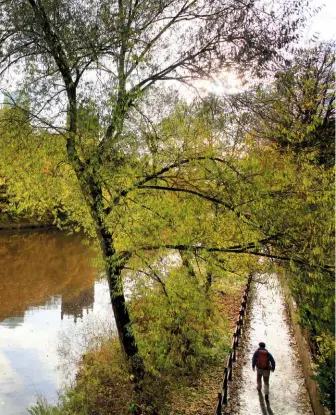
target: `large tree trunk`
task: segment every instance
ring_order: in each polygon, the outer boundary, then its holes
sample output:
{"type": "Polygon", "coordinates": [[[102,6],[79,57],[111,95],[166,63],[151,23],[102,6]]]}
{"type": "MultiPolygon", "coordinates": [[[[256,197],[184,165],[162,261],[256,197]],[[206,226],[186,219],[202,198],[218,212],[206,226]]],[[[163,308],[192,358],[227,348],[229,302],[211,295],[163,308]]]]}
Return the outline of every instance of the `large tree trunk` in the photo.
{"type": "Polygon", "coordinates": [[[113,243],[113,238],[107,224],[107,215],[104,210],[103,195],[101,184],[99,180],[99,176],[91,166],[86,164],[79,159],[74,139],[70,137],[67,143],[67,149],[69,160],[77,176],[82,193],[90,210],[91,216],[95,224],[97,237],[99,241],[104,261],[109,286],[111,302],[113,310],[120,342],[122,349],[130,363],[135,382],[142,379],[144,372],[143,360],[139,355],[137,346],[134,334],[132,330],[131,322],[125,299],[121,275],[122,270],[125,265],[125,259],[117,255],[113,243]],[[90,172],[88,167],[91,167],[90,172]]]}
{"type": "Polygon", "coordinates": [[[121,276],[121,272],[124,266],[124,261],[117,256],[114,249],[112,236],[110,231],[106,227],[102,226],[96,231],[99,238],[105,262],[106,272],[109,286],[111,302],[115,318],[119,339],[123,350],[126,356],[130,361],[132,373],[135,377],[135,381],[141,380],[144,374],[144,368],[142,359],[139,355],[135,337],[132,330],[131,322],[125,299],[121,276]]]}
{"type": "MultiPolygon", "coordinates": [[[[131,365],[131,369],[135,382],[139,380],[143,377],[144,371],[143,361],[138,353],[138,349],[131,325],[130,317],[128,311],[125,299],[121,277],[121,272],[125,264],[123,259],[118,257],[114,248],[112,235],[108,228],[106,221],[107,216],[104,210],[103,195],[101,184],[99,180],[99,175],[95,170],[94,166],[87,164],[81,160],[78,154],[76,146],[75,134],[71,133],[68,138],[67,143],[67,148],[68,158],[77,176],[82,193],[85,199],[96,227],[96,232],[102,251],[109,286],[111,302],[117,327],[118,334],[122,349],[129,360],[131,365]]],[[[76,131],[76,93],[72,92],[69,108],[70,130],[76,131]]]]}

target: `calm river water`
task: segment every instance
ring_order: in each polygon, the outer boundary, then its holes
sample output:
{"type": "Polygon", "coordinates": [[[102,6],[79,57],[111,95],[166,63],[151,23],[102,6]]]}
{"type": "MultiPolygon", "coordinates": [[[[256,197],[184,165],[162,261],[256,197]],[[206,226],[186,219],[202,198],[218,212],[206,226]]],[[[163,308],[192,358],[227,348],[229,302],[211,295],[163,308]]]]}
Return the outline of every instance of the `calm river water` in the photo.
{"type": "Polygon", "coordinates": [[[0,414],[9,415],[27,415],[27,408],[34,404],[38,395],[42,395],[50,402],[57,402],[57,392],[60,387],[74,379],[75,363],[90,342],[94,341],[92,333],[96,336],[99,331],[113,330],[113,317],[106,280],[98,279],[99,271],[92,263],[95,254],[80,235],[69,235],[59,232],[29,232],[13,234],[0,234],[0,414]]]}

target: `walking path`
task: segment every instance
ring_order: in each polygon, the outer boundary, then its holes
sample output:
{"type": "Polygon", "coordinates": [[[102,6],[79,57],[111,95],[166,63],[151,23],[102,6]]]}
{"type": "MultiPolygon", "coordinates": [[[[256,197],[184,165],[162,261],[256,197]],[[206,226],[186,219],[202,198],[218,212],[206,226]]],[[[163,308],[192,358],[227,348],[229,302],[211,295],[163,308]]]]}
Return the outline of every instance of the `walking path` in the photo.
{"type": "Polygon", "coordinates": [[[251,287],[251,295],[249,299],[249,305],[248,316],[241,344],[238,350],[238,361],[233,368],[233,380],[229,385],[229,404],[223,413],[233,415],[255,415],[259,414],[266,415],[313,415],[311,408],[296,344],[292,331],[288,323],[283,297],[278,280],[274,277],[260,275],[255,277],[255,281],[251,287]],[[276,371],[270,375],[270,403],[266,404],[263,393],[258,393],[256,389],[256,372],[252,371],[251,361],[254,352],[258,347],[259,341],[264,341],[268,350],[272,353],[276,362],[276,371]]]}

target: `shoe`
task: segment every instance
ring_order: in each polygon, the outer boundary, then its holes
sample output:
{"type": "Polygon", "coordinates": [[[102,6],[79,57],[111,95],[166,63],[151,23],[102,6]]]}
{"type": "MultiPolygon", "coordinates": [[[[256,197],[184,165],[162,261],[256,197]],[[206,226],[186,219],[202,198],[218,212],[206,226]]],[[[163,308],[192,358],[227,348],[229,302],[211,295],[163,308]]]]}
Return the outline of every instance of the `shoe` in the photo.
{"type": "Polygon", "coordinates": [[[269,402],[269,395],[265,395],[265,401],[268,402],[269,402]]]}

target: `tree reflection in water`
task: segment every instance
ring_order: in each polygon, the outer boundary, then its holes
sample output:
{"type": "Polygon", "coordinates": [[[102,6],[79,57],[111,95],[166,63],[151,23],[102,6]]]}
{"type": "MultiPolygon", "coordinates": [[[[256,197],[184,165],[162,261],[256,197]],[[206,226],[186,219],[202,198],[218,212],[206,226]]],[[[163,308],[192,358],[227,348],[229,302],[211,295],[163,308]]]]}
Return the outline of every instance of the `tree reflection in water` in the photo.
{"type": "Polygon", "coordinates": [[[75,321],[83,316],[83,309],[87,312],[92,308],[94,300],[94,283],[97,273],[97,268],[93,267],[90,261],[95,255],[91,247],[83,244],[84,238],[80,235],[68,235],[58,232],[30,232],[11,235],[0,234],[0,322],[6,320],[6,326],[17,324],[24,316],[25,311],[33,307],[40,307],[55,308],[59,303],[57,296],[61,298],[61,319],[64,315],[73,316],[75,321]]]}
{"type": "Polygon", "coordinates": [[[96,254],[81,235],[69,235],[59,232],[22,232],[13,234],[0,234],[0,396],[0,414],[21,415],[27,413],[26,408],[32,406],[36,401],[36,394],[42,394],[49,402],[56,402],[59,388],[73,380],[76,373],[76,363],[88,346],[99,340],[101,330],[110,333],[114,326],[107,281],[96,281],[98,267],[93,266],[91,260],[96,254]]]}

